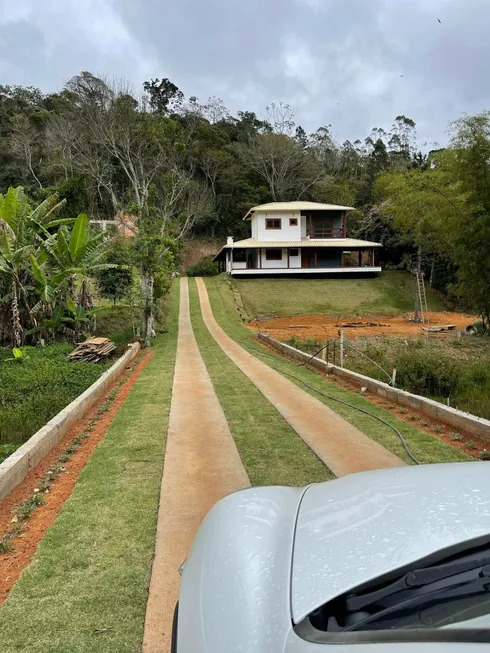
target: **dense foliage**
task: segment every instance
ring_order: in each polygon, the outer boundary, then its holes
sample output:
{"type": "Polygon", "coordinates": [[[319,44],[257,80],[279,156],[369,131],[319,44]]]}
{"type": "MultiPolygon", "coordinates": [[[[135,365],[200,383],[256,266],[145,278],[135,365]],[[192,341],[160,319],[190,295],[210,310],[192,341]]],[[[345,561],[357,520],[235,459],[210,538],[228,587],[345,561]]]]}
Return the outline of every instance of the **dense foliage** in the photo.
{"type": "Polygon", "coordinates": [[[102,233],[94,234],[89,231],[89,217],[82,213],[75,219],[56,219],[64,203],[55,193],[34,208],[21,187],[11,187],[5,195],[0,195],[0,342],[17,347],[29,340],[42,344],[60,335],[76,337],[88,321],[91,300],[86,282],[89,275],[109,265],[103,262],[106,247],[102,233]],[[81,285],[78,291],[77,282],[81,285]]]}
{"type": "Polygon", "coordinates": [[[186,275],[191,277],[202,276],[214,276],[220,273],[216,263],[210,259],[206,259],[202,261],[202,262],[190,267],[186,271],[186,275]]]}
{"type": "Polygon", "coordinates": [[[294,110],[282,103],[269,105],[262,118],[245,109],[232,116],[218,97],[201,103],[196,97],[187,98],[168,78],[145,81],[141,96],[122,84],[110,83],[85,71],[71,79],[59,93],[45,94],[34,88],[0,86],[0,191],[22,184],[30,197],[39,202],[55,190],[66,201],[58,216],[70,218],[82,212],[97,220],[120,220],[134,237],[142,309],[140,331],[148,343],[154,328],[155,291],[165,289],[165,281],[176,264],[182,240],[191,233],[222,237],[249,235],[242,217],[250,206],[268,201],[300,199],[350,205],[358,209],[349,218],[349,235],[379,241],[384,245],[380,262],[410,269],[418,265],[437,288],[454,296],[459,302],[489,318],[490,276],[490,188],[489,184],[490,124],[489,114],[460,118],[451,126],[452,134],[448,147],[425,154],[418,150],[414,120],[404,115],[397,116],[388,132],[376,126],[365,139],[336,143],[331,125],[326,125],[309,134],[295,122],[294,110]]]}
{"type": "Polygon", "coordinates": [[[5,362],[12,355],[9,349],[0,349],[0,445],[7,445],[21,444],[96,380],[105,369],[106,365],[94,365],[90,363],[69,362],[65,356],[73,347],[65,344],[58,344],[43,348],[27,347],[22,348],[26,358],[21,364],[15,361],[5,362]]]}

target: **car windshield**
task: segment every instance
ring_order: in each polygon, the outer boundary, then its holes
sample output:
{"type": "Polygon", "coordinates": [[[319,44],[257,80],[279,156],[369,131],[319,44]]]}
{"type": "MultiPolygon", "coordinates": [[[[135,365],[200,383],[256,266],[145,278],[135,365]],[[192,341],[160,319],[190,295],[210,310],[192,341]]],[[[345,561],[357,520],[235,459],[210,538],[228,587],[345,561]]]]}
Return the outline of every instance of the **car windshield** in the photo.
{"type": "Polygon", "coordinates": [[[328,603],[308,617],[314,629],[330,633],[348,633],[363,631],[377,631],[391,629],[432,629],[447,626],[490,614],[490,546],[481,547],[452,556],[427,566],[418,566],[404,572],[402,576],[381,584],[372,584],[369,588],[351,592],[328,603]]]}

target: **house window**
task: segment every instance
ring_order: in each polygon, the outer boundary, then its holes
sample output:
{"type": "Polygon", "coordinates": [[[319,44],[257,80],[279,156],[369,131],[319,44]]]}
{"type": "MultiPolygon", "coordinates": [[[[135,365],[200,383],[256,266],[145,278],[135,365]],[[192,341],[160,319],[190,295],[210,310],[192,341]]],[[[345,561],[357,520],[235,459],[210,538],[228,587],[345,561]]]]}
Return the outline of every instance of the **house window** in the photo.
{"type": "Polygon", "coordinates": [[[298,224],[298,219],[296,218],[290,218],[289,221],[289,225],[290,227],[297,226],[298,224]]]}
{"type": "Polygon", "coordinates": [[[233,262],[246,262],[246,249],[234,249],[232,250],[233,254],[233,262]]]}
{"type": "Polygon", "coordinates": [[[281,228],[281,219],[266,219],[266,229],[269,230],[280,230],[281,228]]]}
{"type": "Polygon", "coordinates": [[[266,260],[282,260],[282,249],[266,249],[266,260]]]}
{"type": "Polygon", "coordinates": [[[297,249],[290,249],[289,252],[290,256],[293,257],[297,257],[299,254],[299,250],[297,249]]]}

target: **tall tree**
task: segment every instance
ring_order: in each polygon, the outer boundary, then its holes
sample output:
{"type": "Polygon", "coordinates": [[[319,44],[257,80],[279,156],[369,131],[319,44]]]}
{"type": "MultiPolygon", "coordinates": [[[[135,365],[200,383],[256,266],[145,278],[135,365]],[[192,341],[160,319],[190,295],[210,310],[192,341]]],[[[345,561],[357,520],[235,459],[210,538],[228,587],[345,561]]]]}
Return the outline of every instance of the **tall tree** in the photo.
{"type": "Polygon", "coordinates": [[[303,149],[300,145],[284,134],[258,134],[249,140],[248,144],[238,146],[238,150],[241,160],[253,170],[267,183],[271,197],[275,201],[301,198],[315,183],[321,179],[323,172],[316,157],[303,149]]]}
{"type": "Polygon", "coordinates": [[[111,85],[85,73],[70,81],[67,88],[77,95],[77,109],[70,121],[71,130],[59,131],[60,140],[68,131],[70,142],[62,148],[83,172],[91,176],[100,189],[109,196],[116,214],[129,213],[133,215],[134,235],[141,240],[149,239],[155,246],[155,238],[160,240],[161,250],[157,256],[154,247],[140,247],[141,253],[148,252],[148,257],[139,256],[142,303],[141,335],[147,346],[151,342],[154,319],[154,282],[160,260],[165,258],[168,239],[180,239],[201,219],[211,212],[211,201],[208,192],[193,176],[186,159],[186,134],[179,123],[157,111],[145,111],[145,104],[135,99],[124,85],[111,85]]]}

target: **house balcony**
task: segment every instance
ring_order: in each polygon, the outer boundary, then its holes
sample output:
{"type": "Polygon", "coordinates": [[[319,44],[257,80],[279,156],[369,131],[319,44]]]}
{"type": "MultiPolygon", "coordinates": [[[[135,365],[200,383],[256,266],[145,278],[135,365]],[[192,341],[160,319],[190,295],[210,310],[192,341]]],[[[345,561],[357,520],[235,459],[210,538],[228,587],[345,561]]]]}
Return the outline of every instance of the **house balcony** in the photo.
{"type": "Polygon", "coordinates": [[[346,231],[345,227],[338,227],[324,226],[320,225],[316,226],[315,225],[310,228],[307,228],[306,235],[310,237],[310,239],[321,239],[342,238],[346,238],[346,231]]]}

